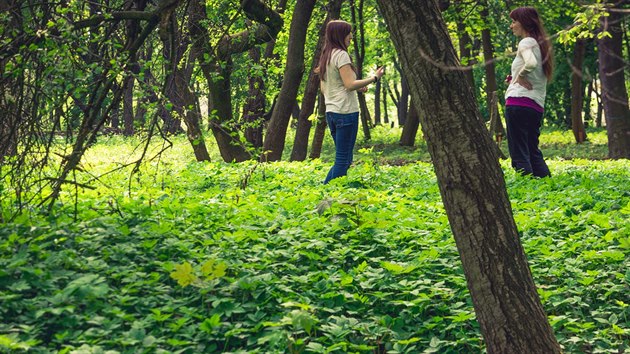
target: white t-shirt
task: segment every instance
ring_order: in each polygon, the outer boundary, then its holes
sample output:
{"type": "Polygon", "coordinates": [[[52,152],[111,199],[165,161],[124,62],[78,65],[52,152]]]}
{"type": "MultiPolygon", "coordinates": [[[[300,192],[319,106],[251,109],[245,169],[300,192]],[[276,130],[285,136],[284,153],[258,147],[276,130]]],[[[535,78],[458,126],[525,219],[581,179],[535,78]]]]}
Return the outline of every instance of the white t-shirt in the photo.
{"type": "Polygon", "coordinates": [[[512,64],[511,69],[512,80],[505,93],[505,98],[512,97],[526,97],[532,99],[542,107],[544,107],[546,92],[547,79],[543,71],[542,58],[539,44],[533,37],[526,37],[519,42],[518,47],[517,54],[512,64]],[[532,90],[528,90],[516,82],[519,74],[525,77],[532,85],[532,90]]]}
{"type": "Polygon", "coordinates": [[[344,86],[339,70],[342,66],[351,64],[351,58],[347,52],[339,49],[333,49],[330,60],[326,68],[325,78],[321,83],[321,89],[325,98],[326,112],[331,112],[345,114],[359,112],[359,104],[356,90],[348,91],[344,86]]]}

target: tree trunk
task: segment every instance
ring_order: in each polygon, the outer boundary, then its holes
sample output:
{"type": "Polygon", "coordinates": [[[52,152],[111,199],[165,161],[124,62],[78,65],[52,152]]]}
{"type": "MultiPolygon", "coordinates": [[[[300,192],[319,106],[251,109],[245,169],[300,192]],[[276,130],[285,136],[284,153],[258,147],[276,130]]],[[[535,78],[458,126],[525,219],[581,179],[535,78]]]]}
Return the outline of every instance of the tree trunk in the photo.
{"type": "Polygon", "coordinates": [[[470,86],[460,84],[466,80],[462,71],[442,69],[460,65],[435,0],[378,0],[378,4],[389,29],[415,100],[424,134],[434,166],[443,202],[458,249],[481,331],[489,353],[561,353],[560,349],[539,299],[514,220],[504,179],[492,141],[484,125],[470,86]]]}
{"type": "MultiPolygon", "coordinates": [[[[357,78],[363,78],[363,64],[365,56],[365,38],[364,15],[364,0],[358,0],[358,5],[355,5],[355,0],[350,0],[351,17],[354,31],[354,39],[353,39],[355,59],[354,64],[357,71],[357,78]]],[[[357,96],[360,108],[360,118],[365,141],[366,140],[371,140],[371,134],[370,130],[371,126],[371,119],[366,100],[365,94],[361,92],[357,92],[357,96]]]]}
{"type": "Polygon", "coordinates": [[[572,129],[577,143],[583,143],[587,138],[582,118],[583,102],[583,73],[582,69],[586,47],[586,42],[582,39],[578,39],[575,44],[573,56],[571,82],[572,97],[571,106],[571,113],[572,129]]]}
{"type": "Polygon", "coordinates": [[[378,81],[382,92],[383,115],[383,121],[385,125],[389,125],[389,115],[387,105],[387,79],[384,80],[382,79],[378,81]]]}
{"type": "Polygon", "coordinates": [[[312,124],[309,118],[313,114],[320,82],[319,76],[314,73],[314,69],[318,64],[325,39],[325,29],[328,22],[332,19],[338,18],[340,13],[342,0],[330,0],[327,7],[328,11],[326,18],[322,25],[320,26],[319,39],[314,52],[313,59],[302,101],[302,105],[297,122],[297,128],[290,160],[293,161],[302,161],[307,157],[308,144],[308,140],[312,124]]]}
{"type": "Polygon", "coordinates": [[[227,162],[241,162],[252,157],[240,140],[240,133],[233,118],[230,81],[232,66],[231,55],[246,52],[254,46],[274,39],[282,27],[282,19],[279,14],[259,0],[241,0],[241,6],[243,11],[250,20],[257,22],[257,24],[248,29],[238,33],[224,35],[215,46],[211,46],[210,34],[203,22],[207,19],[206,5],[199,0],[191,0],[189,4],[190,8],[190,31],[193,42],[193,49],[199,53],[197,58],[209,88],[208,103],[208,109],[210,120],[210,125],[218,145],[223,160],[227,162]]]}
{"type": "MultiPolygon", "coordinates": [[[[494,62],[494,53],[490,29],[486,26],[482,31],[482,43],[485,65],[484,65],[486,76],[486,100],[488,112],[491,110],[491,101],[493,92],[497,91],[497,87],[496,72],[494,62]]],[[[486,24],[491,23],[488,12],[488,5],[486,1],[483,1],[481,13],[481,18],[486,24]]]]}
{"type": "MultiPolygon", "coordinates": [[[[268,72],[268,64],[271,58],[278,56],[274,52],[276,41],[272,38],[266,45],[264,54],[261,58],[261,52],[258,46],[254,47],[249,50],[250,57],[255,64],[262,64],[263,67],[261,75],[252,75],[249,79],[249,95],[243,109],[243,121],[245,124],[244,134],[247,141],[255,148],[262,148],[264,135],[263,133],[265,122],[268,117],[266,114],[265,86],[265,82],[263,78],[268,72]]],[[[285,9],[287,0],[280,0],[277,5],[276,10],[278,14],[283,14],[285,9]]],[[[251,21],[248,22],[251,27],[251,21]]]]}
{"type": "MultiPolygon", "coordinates": [[[[170,133],[181,131],[181,120],[183,119],[187,128],[186,135],[193,149],[197,161],[211,161],[208,153],[200,124],[201,116],[196,108],[198,104],[197,98],[191,90],[190,85],[194,63],[201,53],[197,47],[191,47],[187,61],[182,62],[184,54],[188,51],[190,44],[190,39],[188,35],[184,36],[179,30],[178,20],[173,12],[169,23],[160,28],[160,36],[164,44],[165,52],[165,59],[169,60],[165,88],[165,94],[172,106],[173,116],[172,126],[167,126],[166,131],[170,133]]],[[[189,15],[193,12],[193,7],[188,7],[189,15]]]]}
{"type": "Polygon", "coordinates": [[[411,103],[409,109],[406,121],[403,128],[399,144],[402,146],[408,146],[413,147],[419,126],[419,117],[416,109],[414,105],[414,99],[411,99],[411,103]]]}
{"type": "Polygon", "coordinates": [[[374,124],[376,125],[380,125],[381,123],[381,90],[382,80],[380,80],[375,84],[374,99],[374,124]]]}
{"type": "MultiPolygon", "coordinates": [[[[264,91],[265,83],[263,79],[264,72],[250,75],[248,83],[249,87],[248,91],[249,95],[243,107],[243,113],[242,120],[245,126],[244,135],[247,141],[255,148],[261,148],[263,143],[263,128],[265,108],[265,98],[264,91]]],[[[259,47],[254,47],[249,50],[249,57],[254,65],[260,64],[261,60],[261,51],[259,47]]]]}
{"type": "Polygon", "coordinates": [[[309,156],[312,159],[318,158],[321,156],[321,152],[324,138],[326,132],[327,124],[325,113],[326,106],[325,105],[325,100],[323,94],[320,92],[318,96],[317,123],[311,146],[311,152],[309,156]]]}
{"type": "Polygon", "coordinates": [[[474,61],[472,57],[472,53],[471,49],[472,45],[472,41],[469,34],[466,31],[466,26],[463,20],[460,19],[457,24],[457,29],[459,36],[459,46],[460,60],[464,66],[469,67],[464,72],[467,81],[471,87],[475,88],[474,76],[472,68],[474,61]]]}
{"type": "Polygon", "coordinates": [[[401,92],[397,107],[398,117],[398,122],[399,126],[403,126],[406,124],[408,108],[409,104],[409,93],[410,95],[409,88],[408,79],[404,73],[404,71],[401,71],[401,92]]]}
{"type": "MultiPolygon", "coordinates": [[[[622,47],[622,13],[615,11],[610,11],[608,17],[601,17],[602,28],[610,33],[612,37],[604,36],[598,40],[599,54],[599,69],[601,84],[602,100],[605,114],[608,139],[609,157],[613,159],[630,158],[630,111],[628,107],[628,95],[625,84],[625,64],[622,47]]],[[[620,4],[613,7],[619,8],[620,4]]],[[[608,3],[616,3],[609,0],[608,3]]]]}
{"type": "Polygon", "coordinates": [[[261,161],[277,161],[281,159],[285,144],[286,134],[291,114],[292,108],[295,104],[298,91],[303,74],[304,68],[304,48],[308,26],[316,0],[304,0],[296,3],[290,28],[290,32],[287,57],[282,86],[278,98],[276,105],[274,108],[263,146],[266,155],[261,156],[261,161]]]}

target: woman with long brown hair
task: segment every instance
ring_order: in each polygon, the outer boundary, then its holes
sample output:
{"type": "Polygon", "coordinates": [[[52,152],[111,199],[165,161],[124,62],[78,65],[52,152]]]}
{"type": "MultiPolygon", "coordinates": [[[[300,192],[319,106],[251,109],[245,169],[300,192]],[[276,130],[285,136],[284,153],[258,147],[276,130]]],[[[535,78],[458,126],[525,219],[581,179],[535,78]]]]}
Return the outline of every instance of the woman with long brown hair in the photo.
{"type": "Polygon", "coordinates": [[[325,34],[325,42],[317,69],[320,79],[320,87],[325,99],[327,122],[334,141],[336,150],[335,161],[324,182],[326,184],[332,179],[346,175],[353,159],[353,152],[358,130],[359,104],[356,91],[366,92],[368,84],[376,82],[384,75],[383,67],[378,68],[373,76],[366,79],[358,79],[348,51],[348,47],[353,37],[351,25],[345,21],[335,20],[327,24],[325,34]]]}
{"type": "Polygon", "coordinates": [[[507,77],[509,85],[506,91],[506,117],[508,141],[508,146],[513,168],[523,174],[538,177],[545,177],[550,176],[550,171],[539,148],[539,139],[546,95],[546,86],[552,76],[553,68],[553,55],[550,41],[547,36],[542,22],[536,9],[532,7],[520,7],[513,10],[509,15],[512,20],[510,28],[516,36],[523,38],[519,41],[517,53],[511,67],[511,75],[507,77]]]}

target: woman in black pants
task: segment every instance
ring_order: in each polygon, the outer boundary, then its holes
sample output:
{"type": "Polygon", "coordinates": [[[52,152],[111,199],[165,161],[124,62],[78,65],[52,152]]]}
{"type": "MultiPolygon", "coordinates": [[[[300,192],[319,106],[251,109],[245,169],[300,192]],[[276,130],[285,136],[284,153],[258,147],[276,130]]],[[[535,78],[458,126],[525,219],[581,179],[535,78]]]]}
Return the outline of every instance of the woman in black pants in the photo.
{"type": "Polygon", "coordinates": [[[546,86],[552,75],[553,69],[553,58],[552,49],[537,11],[532,7],[521,7],[514,10],[509,14],[512,20],[510,28],[516,36],[523,38],[519,41],[517,54],[511,66],[511,74],[507,80],[509,85],[505,95],[506,101],[506,116],[509,151],[513,167],[522,174],[543,177],[551,176],[548,167],[538,146],[546,93],[546,86]]]}

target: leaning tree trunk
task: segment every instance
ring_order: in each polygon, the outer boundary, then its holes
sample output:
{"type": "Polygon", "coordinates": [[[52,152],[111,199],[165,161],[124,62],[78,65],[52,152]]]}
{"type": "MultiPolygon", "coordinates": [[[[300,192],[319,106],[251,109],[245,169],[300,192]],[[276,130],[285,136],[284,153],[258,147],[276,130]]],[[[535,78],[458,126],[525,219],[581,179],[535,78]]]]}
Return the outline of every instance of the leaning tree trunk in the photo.
{"type": "Polygon", "coordinates": [[[302,104],[297,121],[297,127],[292,151],[290,161],[302,161],[307,157],[308,144],[308,140],[312,124],[309,119],[313,112],[317,97],[317,93],[319,88],[320,82],[319,76],[314,73],[314,69],[318,64],[325,39],[325,29],[328,22],[333,19],[338,18],[340,13],[342,0],[330,0],[327,7],[328,11],[326,18],[320,28],[319,35],[319,39],[314,52],[312,63],[303,97],[302,104]]]}
{"type": "Polygon", "coordinates": [[[308,26],[316,0],[305,0],[297,2],[295,7],[289,33],[288,51],[282,86],[275,106],[269,124],[263,147],[264,151],[268,153],[261,156],[261,161],[276,161],[281,159],[285,144],[286,134],[291,114],[292,108],[295,104],[297,95],[304,69],[304,48],[308,26]]]}
{"type": "Polygon", "coordinates": [[[625,158],[630,158],[630,112],[628,106],[628,94],[626,90],[624,70],[625,64],[622,48],[622,17],[620,12],[610,11],[608,16],[601,19],[603,29],[610,33],[612,37],[604,36],[598,40],[599,56],[599,70],[601,82],[601,90],[608,136],[609,157],[614,159],[625,158]]]}
{"type": "Polygon", "coordinates": [[[459,65],[455,51],[435,0],[378,0],[378,4],[390,31],[391,37],[400,57],[403,69],[407,76],[436,173],[441,195],[461,259],[468,286],[488,353],[560,353],[560,349],[539,299],[514,220],[501,168],[491,139],[485,128],[470,86],[460,84],[466,80],[462,71],[445,69],[459,65]]]}
{"type": "Polygon", "coordinates": [[[583,94],[583,73],[582,69],[586,47],[586,42],[582,39],[578,39],[575,44],[573,56],[571,82],[572,99],[571,102],[571,116],[572,128],[576,142],[577,143],[583,143],[587,138],[582,118],[583,94]]]}

